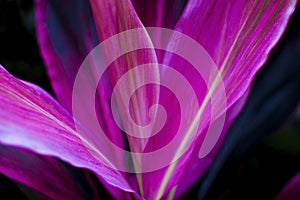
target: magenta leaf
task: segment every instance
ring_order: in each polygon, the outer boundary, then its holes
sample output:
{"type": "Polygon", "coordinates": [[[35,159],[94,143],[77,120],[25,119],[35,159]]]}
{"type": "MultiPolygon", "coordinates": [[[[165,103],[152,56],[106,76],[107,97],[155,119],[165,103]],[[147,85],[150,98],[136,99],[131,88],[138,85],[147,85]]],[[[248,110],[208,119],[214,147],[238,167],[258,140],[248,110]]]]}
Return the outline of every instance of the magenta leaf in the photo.
{"type": "MultiPolygon", "coordinates": [[[[72,1],[72,11],[69,9],[70,1],[59,1],[35,0],[36,14],[36,26],[41,53],[46,65],[49,77],[55,93],[61,105],[70,112],[72,111],[72,93],[75,79],[80,66],[87,55],[99,42],[95,24],[89,1],[80,0],[72,1]]],[[[104,122],[108,136],[111,140],[119,146],[124,146],[124,141],[118,136],[122,134],[113,123],[111,123],[108,117],[110,115],[105,106],[107,99],[106,94],[99,93],[97,102],[101,109],[97,114],[101,121],[104,122]]],[[[100,90],[111,91],[111,86],[110,79],[107,75],[105,85],[100,90]]],[[[89,79],[92,79],[93,74],[89,74],[89,79]]]]}
{"type": "Polygon", "coordinates": [[[130,2],[132,2],[139,17],[145,27],[161,27],[166,28],[173,29],[177,22],[185,6],[186,2],[186,0],[133,0],[130,2]],[[155,15],[152,13],[156,13],[155,15]]]}
{"type": "Polygon", "coordinates": [[[298,173],[287,183],[281,191],[275,198],[275,200],[280,200],[295,199],[299,199],[300,197],[300,189],[299,191],[300,185],[300,173],[298,173]]]}
{"type": "MultiPolygon", "coordinates": [[[[199,197],[203,197],[213,182],[217,182],[221,179],[214,180],[226,161],[235,160],[241,161],[249,157],[253,150],[257,147],[269,137],[277,132],[289,119],[287,116],[291,116],[299,104],[300,98],[300,82],[298,78],[300,71],[300,63],[298,57],[300,53],[300,47],[298,17],[297,10],[293,15],[286,31],[280,43],[272,50],[271,58],[264,66],[262,70],[257,75],[250,93],[247,103],[232,125],[222,146],[212,165],[206,173],[201,182],[201,186],[199,189],[199,197]]],[[[285,142],[280,136],[274,140],[290,147],[290,142],[285,142]]],[[[288,134],[281,134],[284,138],[289,137],[288,134]]]]}
{"type": "Polygon", "coordinates": [[[4,146],[0,145],[0,172],[13,179],[21,183],[34,189],[48,197],[54,199],[83,199],[84,197],[82,192],[71,175],[70,172],[65,169],[54,159],[50,157],[38,155],[25,149],[21,149],[13,147],[4,146]]]}
{"type": "MultiPolygon", "coordinates": [[[[215,80],[223,83],[226,91],[226,106],[222,108],[217,114],[210,115],[208,110],[204,110],[203,115],[207,115],[206,122],[200,128],[198,139],[193,145],[189,147],[189,153],[179,159],[176,166],[151,176],[149,174],[149,180],[145,187],[149,188],[152,182],[162,182],[156,190],[152,185],[151,190],[151,196],[155,190],[157,193],[156,198],[164,197],[171,188],[175,190],[181,185],[177,186],[178,180],[182,173],[192,170],[186,167],[188,162],[195,162],[191,159],[191,154],[195,155],[199,153],[199,145],[203,145],[203,135],[208,124],[212,122],[233,105],[242,97],[250,86],[254,76],[266,60],[271,50],[278,40],[287,24],[288,20],[294,9],[296,1],[225,1],[202,1],[192,0],[187,3],[182,15],[177,24],[175,29],[190,36],[201,44],[214,60],[221,74],[221,80],[215,80]]],[[[179,70],[187,71],[185,63],[171,54],[166,54],[164,60],[164,64],[182,66],[179,70]]],[[[178,38],[170,38],[169,49],[177,49],[182,48],[182,43],[178,42],[178,38]]],[[[210,163],[214,158],[220,146],[216,145],[202,162],[210,158],[210,163]]],[[[210,164],[198,164],[198,177],[202,176],[210,164]]],[[[208,91],[202,90],[204,94],[204,100],[208,95],[210,90],[215,95],[214,87],[209,87],[208,91]]],[[[194,73],[188,71],[189,77],[193,77],[194,73]]],[[[196,80],[193,85],[197,84],[196,80]]]]}
{"type": "Polygon", "coordinates": [[[61,104],[67,109],[71,111],[72,90],[75,77],[82,62],[87,55],[99,42],[91,9],[88,1],[81,0],[71,1],[61,1],[35,0],[36,21],[36,25],[38,40],[42,56],[45,62],[50,80],[56,95],[61,104]],[[72,9],[70,9],[70,3],[72,3],[72,9]]]}
{"type": "Polygon", "coordinates": [[[0,141],[2,145],[13,146],[26,149],[38,154],[49,156],[53,156],[71,164],[77,167],[86,168],[92,170],[108,188],[115,191],[115,195],[120,195],[119,189],[129,192],[135,193],[127,183],[122,174],[107,162],[107,158],[100,152],[88,141],[77,132],[72,118],[65,109],[60,106],[53,98],[37,86],[18,80],[8,73],[4,68],[0,67],[0,118],[1,122],[0,129],[0,141]]]}
{"type": "Polygon", "coordinates": [[[20,81],[14,78],[1,68],[0,106],[4,108],[0,113],[0,119],[5,123],[0,127],[1,143],[27,149],[40,154],[54,156],[75,166],[87,168],[95,172],[106,187],[118,198],[130,198],[129,194],[124,195],[120,190],[131,193],[137,198],[143,197],[153,199],[180,197],[193,183],[203,175],[216,156],[231,123],[243,106],[255,74],[265,62],[270,51],[281,35],[296,4],[296,0],[284,1],[209,1],[191,0],[187,2],[181,16],[177,15],[173,18],[164,18],[175,10],[182,10],[182,4],[169,7],[169,1],[154,1],[152,9],[158,12],[158,16],[152,19],[139,2],[126,0],[90,0],[91,6],[85,1],[75,0],[74,9],[70,11],[68,2],[36,0],[37,13],[36,17],[39,42],[56,95],[64,107],[76,117],[76,122],[58,103],[37,87],[20,81]],[[158,34],[151,38],[149,31],[145,29],[144,25],[174,27],[175,31],[168,40],[165,51],[170,53],[154,52],[153,46],[162,45],[158,34]],[[126,148],[126,142],[131,155],[127,156],[109,148],[94,131],[90,113],[96,109],[98,122],[104,127],[107,137],[121,148],[126,148]],[[163,162],[168,157],[172,158],[166,167],[143,173],[146,168],[155,164],[147,153],[159,150],[175,137],[179,142],[172,152],[165,152],[154,162],[163,162]],[[150,107],[161,103],[165,108],[169,120],[159,134],[149,138],[139,138],[156,128],[156,123],[148,129],[142,129],[139,125],[149,124],[149,118],[164,122],[164,113],[159,111],[160,106],[150,107]],[[79,68],[89,52],[99,43],[121,35],[125,36],[110,45],[104,44],[101,52],[87,61],[91,63],[91,68],[78,74],[79,68]],[[118,166],[111,162],[107,155],[126,167],[125,160],[130,160],[136,176],[118,171],[118,166]],[[185,45],[184,33],[205,50],[203,54],[197,55],[197,51],[185,45]],[[181,81],[173,81],[176,73],[187,79],[192,87],[185,87],[181,81]],[[135,93],[131,92],[143,83],[162,83],[157,87],[144,87],[135,93]],[[155,63],[152,68],[142,67],[134,70],[135,66],[147,63],[155,63]],[[194,68],[194,64],[203,64],[201,75],[194,68]],[[102,70],[107,70],[98,85],[98,76],[102,70]],[[172,91],[167,90],[163,83],[172,83],[172,91]],[[174,100],[174,90],[184,98],[174,100]],[[136,30],[134,37],[125,37],[132,30],[136,30]],[[79,86],[85,86],[83,93],[75,91],[79,86]],[[142,45],[146,50],[134,49],[135,45],[142,45]],[[109,108],[111,99],[115,99],[115,107],[109,108]],[[132,117],[138,126],[127,123],[132,117]],[[158,60],[170,68],[157,66],[158,60]],[[121,57],[117,54],[124,49],[128,50],[121,57]],[[175,55],[179,50],[188,57],[175,55]],[[81,101],[73,103],[72,99],[81,97],[81,101]],[[183,131],[179,137],[175,134],[177,129],[183,131]],[[137,151],[143,153],[142,157],[135,157],[137,151]],[[94,92],[95,85],[96,96],[85,96],[94,92]],[[99,61],[109,66],[97,66],[99,61]],[[131,76],[123,77],[128,71],[132,72],[131,76]],[[118,120],[114,123],[112,115],[117,116],[118,120]],[[122,84],[118,84],[119,79],[123,80],[122,84]],[[115,98],[109,97],[113,93],[115,98]],[[193,175],[193,179],[186,178],[193,175]],[[192,62],[186,58],[192,58],[192,62]],[[177,155],[183,155],[177,159],[177,155]]]}

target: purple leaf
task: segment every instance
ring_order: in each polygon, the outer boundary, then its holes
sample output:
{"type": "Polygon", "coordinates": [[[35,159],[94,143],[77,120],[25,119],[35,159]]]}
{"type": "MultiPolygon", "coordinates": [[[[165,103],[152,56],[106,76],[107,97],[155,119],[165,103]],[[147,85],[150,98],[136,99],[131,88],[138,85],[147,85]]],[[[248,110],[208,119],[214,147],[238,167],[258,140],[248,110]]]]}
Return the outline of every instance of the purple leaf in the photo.
{"type": "Polygon", "coordinates": [[[183,10],[186,3],[186,0],[132,0],[132,2],[139,17],[145,27],[162,27],[166,28],[173,29],[179,18],[183,10]]]}
{"type": "Polygon", "coordinates": [[[299,191],[300,185],[300,173],[298,173],[287,183],[281,191],[275,198],[275,200],[280,200],[295,199],[299,199],[300,197],[300,189],[299,191]]]}
{"type": "Polygon", "coordinates": [[[55,0],[54,1],[42,0],[35,0],[36,21],[36,25],[38,40],[42,56],[45,62],[50,80],[57,97],[60,102],[67,110],[71,111],[72,107],[72,90],[75,77],[79,67],[86,56],[99,42],[96,31],[92,12],[88,1],[80,0],[72,1],[68,0],[63,2],[55,0]],[[70,9],[70,3],[72,3],[72,9],[70,9]]]}
{"type": "MultiPolygon", "coordinates": [[[[102,142],[93,130],[89,114],[94,110],[93,98],[85,99],[85,94],[94,92],[93,85],[98,84],[97,75],[105,66],[109,65],[98,86],[96,100],[97,116],[109,139],[124,149],[127,141],[132,154],[133,164],[142,170],[155,163],[147,156],[147,152],[154,152],[162,147],[175,137],[179,122],[185,123],[179,138],[182,143],[173,148],[173,152],[166,152],[154,162],[163,162],[166,157],[174,157],[172,164],[159,170],[136,175],[141,195],[147,198],[179,197],[183,193],[200,177],[205,173],[218,151],[226,134],[227,129],[242,107],[254,76],[265,61],[271,49],[279,39],[295,6],[296,0],[284,1],[209,1],[191,0],[187,2],[183,12],[178,21],[177,16],[173,19],[163,17],[166,13],[170,13],[173,8],[168,7],[168,1],[153,2],[153,7],[159,14],[152,20],[150,16],[138,2],[134,1],[135,10],[130,0],[90,0],[95,22],[93,21],[89,6],[86,2],[76,1],[75,10],[84,7],[81,17],[77,21],[71,18],[81,16],[76,12],[70,17],[64,10],[68,4],[37,0],[37,22],[40,45],[55,90],[60,101],[70,112],[73,84],[79,67],[87,54],[98,43],[95,41],[105,42],[121,32],[138,28],[138,37],[121,38],[111,45],[104,45],[101,54],[97,54],[95,59],[89,60],[92,64],[89,70],[79,76],[86,90],[82,93],[75,93],[75,97],[82,97],[81,105],[87,104],[88,108],[83,107],[76,110],[83,117],[80,121],[88,133],[85,137],[90,148],[99,142],[92,151],[101,150],[96,155],[110,151],[102,147],[102,142]],[[179,72],[188,80],[196,94],[196,103],[191,100],[189,90],[179,82],[173,81],[173,87],[189,98],[183,98],[183,103],[174,100],[174,94],[162,87],[145,87],[134,93],[129,106],[132,115],[128,116],[126,99],[143,81],[172,83],[174,76],[169,74],[167,68],[158,69],[154,64],[153,70],[143,69],[124,80],[124,84],[117,85],[119,81],[127,71],[140,64],[149,63],[157,63],[157,60],[179,72]],[[153,45],[159,37],[149,38],[149,32],[145,30],[144,25],[173,27],[177,21],[175,30],[187,35],[200,44],[211,58],[207,63],[203,56],[184,46],[184,40],[175,33],[169,39],[166,47],[171,53],[154,52],[153,45]],[[162,104],[167,112],[168,120],[160,133],[148,139],[143,139],[130,136],[128,132],[139,137],[146,133],[126,123],[132,117],[140,126],[149,123],[149,107],[157,103],[162,104]],[[127,135],[126,139],[113,120],[112,113],[117,113],[127,135]],[[109,107],[112,90],[118,85],[118,89],[114,91],[116,95],[116,105],[112,111],[109,107]],[[175,54],[177,50],[182,50],[193,59],[193,64],[175,54]],[[204,74],[199,74],[190,66],[196,64],[209,64],[201,69],[204,74]],[[206,133],[212,127],[216,129],[221,128],[220,135],[215,136],[206,133]],[[142,44],[148,50],[128,51],[138,44],[142,44]],[[144,152],[142,159],[134,157],[134,152],[144,152]],[[115,56],[123,49],[127,49],[126,54],[120,57],[115,56]],[[181,153],[182,149],[186,149],[178,161],[174,158],[181,153]],[[95,64],[99,61],[105,64],[98,68],[95,64]],[[186,180],[189,175],[194,173],[194,179],[186,180]],[[94,23],[97,27],[98,39],[95,35],[94,23]],[[189,133],[196,131],[193,140],[189,133]],[[199,127],[194,127],[194,123],[199,123],[199,127]],[[187,112],[181,111],[182,105],[187,112]],[[225,95],[221,90],[224,85],[225,95]],[[216,141],[208,142],[213,137],[216,141]],[[114,62],[106,62],[116,58],[114,62]],[[219,70],[214,72],[213,67],[219,70]],[[218,124],[225,120],[224,124],[218,124]],[[217,111],[212,109],[218,107],[217,111]]],[[[137,190],[137,185],[134,177],[105,168],[112,177],[121,178],[121,183],[116,183],[104,177],[105,181],[127,191],[137,190]],[[126,185],[126,179],[130,186],[126,185]]],[[[150,118],[160,121],[161,113],[155,107],[150,118]]],[[[111,155],[122,162],[128,158],[122,154],[113,151],[111,155]]],[[[101,162],[106,162],[104,158],[100,158],[101,162]]],[[[182,5],[175,5],[179,10],[182,5]]],[[[98,173],[102,170],[93,169],[98,173]]],[[[73,159],[71,163],[77,166],[73,159]]]]}
{"type": "Polygon", "coordinates": [[[4,146],[0,145],[0,172],[11,178],[16,180],[21,183],[34,189],[50,198],[55,199],[83,199],[84,197],[82,192],[69,172],[64,168],[54,159],[50,157],[38,155],[25,149],[21,149],[13,147],[4,146]]]}
{"type": "Polygon", "coordinates": [[[72,118],[68,112],[61,107],[53,98],[37,86],[18,80],[8,73],[4,68],[0,67],[0,119],[1,123],[0,128],[0,141],[2,145],[12,146],[29,150],[40,155],[53,156],[71,164],[74,166],[89,169],[96,173],[104,185],[115,191],[114,195],[118,196],[123,195],[118,190],[135,193],[128,184],[121,173],[112,166],[110,164],[100,151],[98,151],[92,143],[78,133],[72,118]]]}
{"type": "MultiPolygon", "coordinates": [[[[70,112],[72,111],[72,94],[75,78],[80,67],[85,58],[88,54],[99,42],[92,12],[89,2],[84,0],[68,1],[63,2],[59,1],[35,0],[36,14],[36,25],[40,50],[45,62],[50,80],[56,95],[61,105],[70,112]],[[69,9],[70,3],[72,1],[72,9],[69,9]]],[[[119,136],[123,133],[116,126],[107,116],[111,115],[105,104],[107,103],[107,93],[100,92],[97,99],[97,104],[101,110],[97,113],[100,120],[105,126],[105,130],[110,140],[122,148],[125,145],[123,139],[119,136]]],[[[104,86],[99,90],[111,91],[111,85],[109,76],[108,75],[104,79],[105,81],[104,86]]],[[[87,78],[93,80],[93,74],[89,74],[87,78]]],[[[85,112],[84,108],[81,112],[85,112]]]]}
{"type": "MultiPolygon", "coordinates": [[[[250,86],[255,74],[266,60],[269,53],[278,40],[287,24],[288,20],[294,9],[296,1],[233,1],[202,1],[192,0],[187,3],[182,15],[175,27],[176,30],[186,34],[191,37],[202,45],[212,58],[216,64],[223,79],[213,78],[213,82],[219,82],[224,84],[226,95],[226,106],[222,107],[218,113],[210,114],[207,106],[203,112],[204,119],[200,120],[203,124],[198,132],[197,140],[189,148],[185,155],[180,158],[175,165],[154,174],[147,176],[149,180],[145,179],[144,183],[146,188],[151,188],[147,194],[154,198],[159,198],[165,196],[171,188],[177,185],[179,178],[183,172],[187,173],[190,169],[186,167],[189,162],[195,162],[189,159],[199,153],[197,146],[202,145],[205,132],[208,125],[215,120],[236,103],[245,93],[250,86]],[[152,185],[153,182],[161,182],[160,186],[156,188],[152,185]]],[[[209,86],[207,90],[200,82],[202,79],[193,79],[195,73],[187,71],[185,62],[172,54],[165,54],[164,63],[169,66],[181,66],[176,69],[187,74],[186,76],[192,80],[192,85],[198,85],[203,90],[199,89],[200,101],[208,97],[209,91],[214,95],[218,95],[218,90],[214,91],[214,87],[209,86]]],[[[178,49],[183,47],[179,37],[174,37],[169,40],[169,49],[178,49]]],[[[219,148],[217,144],[203,160],[204,163],[208,159],[212,160],[219,148]]],[[[203,175],[209,164],[198,164],[199,173],[203,175]]],[[[222,101],[213,103],[216,105],[221,105],[222,101]]]]}

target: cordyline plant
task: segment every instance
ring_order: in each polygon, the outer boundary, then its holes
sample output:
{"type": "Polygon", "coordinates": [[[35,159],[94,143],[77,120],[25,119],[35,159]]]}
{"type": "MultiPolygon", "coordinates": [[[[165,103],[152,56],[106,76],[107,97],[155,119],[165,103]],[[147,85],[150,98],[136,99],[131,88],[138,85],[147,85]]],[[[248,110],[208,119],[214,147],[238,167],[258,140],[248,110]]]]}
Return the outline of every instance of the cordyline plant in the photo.
{"type": "MultiPolygon", "coordinates": [[[[7,176],[38,191],[42,194],[53,199],[82,199],[86,198],[69,171],[62,167],[55,159],[59,159],[76,167],[91,170],[115,199],[178,199],[202,177],[218,153],[230,125],[243,107],[255,75],[266,60],[270,52],[282,34],[295,7],[297,0],[259,0],[255,1],[233,0],[226,1],[210,0],[169,1],[165,0],[142,1],[134,0],[92,0],[56,1],[36,0],[36,25],[39,44],[57,100],[36,85],[19,80],[0,67],[0,138],[1,146],[0,171],[7,176]],[[94,126],[95,118],[101,130],[94,126]]],[[[284,196],[289,186],[277,197],[284,196]]]]}

